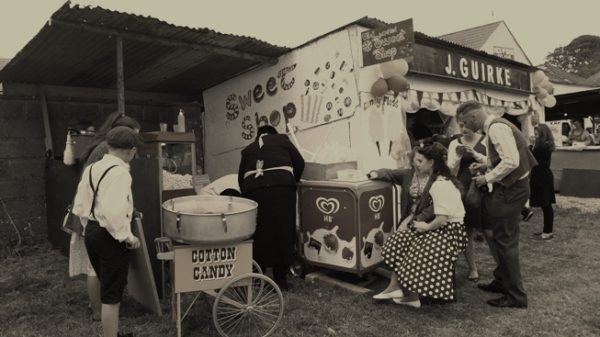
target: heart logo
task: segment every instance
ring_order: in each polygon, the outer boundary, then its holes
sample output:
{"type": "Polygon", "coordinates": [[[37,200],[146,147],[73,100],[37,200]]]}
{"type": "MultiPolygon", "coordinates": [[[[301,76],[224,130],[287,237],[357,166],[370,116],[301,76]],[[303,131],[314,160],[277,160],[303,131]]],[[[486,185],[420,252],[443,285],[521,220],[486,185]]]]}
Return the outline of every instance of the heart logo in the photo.
{"type": "Polygon", "coordinates": [[[337,199],[333,198],[328,198],[320,197],[316,199],[316,203],[317,207],[322,213],[327,214],[327,215],[336,213],[339,209],[339,202],[337,199]]]}
{"type": "Polygon", "coordinates": [[[372,211],[376,213],[378,212],[384,207],[384,203],[385,199],[384,199],[383,195],[376,195],[378,196],[374,196],[369,199],[369,207],[372,211]]]}

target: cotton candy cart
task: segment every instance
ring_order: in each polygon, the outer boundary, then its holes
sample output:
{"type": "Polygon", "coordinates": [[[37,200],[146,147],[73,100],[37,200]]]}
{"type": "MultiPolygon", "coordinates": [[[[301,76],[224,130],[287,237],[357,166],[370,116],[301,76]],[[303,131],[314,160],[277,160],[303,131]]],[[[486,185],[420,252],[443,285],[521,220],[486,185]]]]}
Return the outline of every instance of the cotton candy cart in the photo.
{"type": "Polygon", "coordinates": [[[282,319],[284,307],[283,297],[280,289],[270,278],[262,274],[260,268],[252,259],[252,243],[249,239],[255,231],[256,221],[256,202],[244,198],[220,196],[188,196],[169,200],[163,203],[163,223],[166,236],[155,239],[158,259],[170,262],[171,268],[173,316],[177,326],[177,336],[182,337],[182,323],[199,297],[204,294],[214,298],[212,317],[215,326],[220,335],[225,337],[246,336],[269,336],[274,332],[282,319]],[[182,314],[182,294],[193,293],[194,298],[182,314]]]}

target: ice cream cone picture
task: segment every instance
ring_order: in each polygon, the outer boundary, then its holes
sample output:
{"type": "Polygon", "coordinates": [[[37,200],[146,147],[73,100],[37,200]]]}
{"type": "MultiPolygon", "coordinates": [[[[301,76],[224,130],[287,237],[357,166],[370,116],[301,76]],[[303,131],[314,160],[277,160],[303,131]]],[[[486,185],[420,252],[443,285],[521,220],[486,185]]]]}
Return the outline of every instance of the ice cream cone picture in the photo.
{"type": "Polygon", "coordinates": [[[383,113],[383,108],[377,108],[374,104],[367,110],[368,118],[368,128],[370,137],[374,143],[377,149],[378,156],[381,156],[381,149],[383,137],[384,124],[383,113]]]}
{"type": "Polygon", "coordinates": [[[398,109],[393,109],[389,108],[391,109],[386,109],[385,115],[386,119],[387,134],[389,139],[388,151],[388,155],[392,155],[392,142],[394,139],[398,139],[402,136],[404,128],[401,111],[398,109]]]}
{"type": "Polygon", "coordinates": [[[322,121],[320,121],[321,116],[320,112],[323,105],[324,98],[320,95],[301,95],[300,100],[300,118],[302,122],[310,124],[317,124],[322,121]]]}

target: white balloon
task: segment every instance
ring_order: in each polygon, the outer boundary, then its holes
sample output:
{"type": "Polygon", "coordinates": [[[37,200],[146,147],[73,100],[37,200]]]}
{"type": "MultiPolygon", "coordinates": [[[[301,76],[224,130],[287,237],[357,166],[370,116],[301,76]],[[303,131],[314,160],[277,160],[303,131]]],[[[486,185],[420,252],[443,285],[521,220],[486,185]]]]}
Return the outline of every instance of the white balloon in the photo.
{"type": "Polygon", "coordinates": [[[534,86],[534,91],[539,99],[543,99],[548,96],[548,94],[547,90],[538,86],[536,86],[535,88],[534,86]]]}
{"type": "Polygon", "coordinates": [[[403,76],[407,74],[409,69],[409,66],[406,60],[402,59],[396,61],[398,66],[399,74],[403,76]]]}
{"type": "Polygon", "coordinates": [[[550,108],[554,107],[556,105],[557,101],[555,97],[551,95],[548,95],[543,101],[545,107],[550,108]]]}
{"type": "Polygon", "coordinates": [[[382,63],[379,66],[380,70],[383,75],[383,78],[387,78],[386,79],[395,75],[400,75],[404,76],[408,71],[408,63],[403,59],[400,59],[382,63]]]}
{"type": "Polygon", "coordinates": [[[532,80],[534,85],[539,85],[544,79],[545,75],[543,71],[542,70],[538,70],[534,72],[532,76],[532,80]]]}

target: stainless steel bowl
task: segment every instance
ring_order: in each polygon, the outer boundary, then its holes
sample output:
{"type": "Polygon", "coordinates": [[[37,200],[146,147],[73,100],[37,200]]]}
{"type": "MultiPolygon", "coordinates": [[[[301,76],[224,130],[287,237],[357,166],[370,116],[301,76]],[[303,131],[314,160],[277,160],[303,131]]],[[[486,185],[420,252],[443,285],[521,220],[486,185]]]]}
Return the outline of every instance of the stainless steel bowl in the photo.
{"type": "Polygon", "coordinates": [[[222,196],[195,195],[175,198],[166,201],[162,204],[163,212],[163,226],[165,235],[176,241],[192,244],[211,244],[234,243],[250,238],[255,233],[257,210],[258,204],[251,200],[238,197],[222,196]]]}

